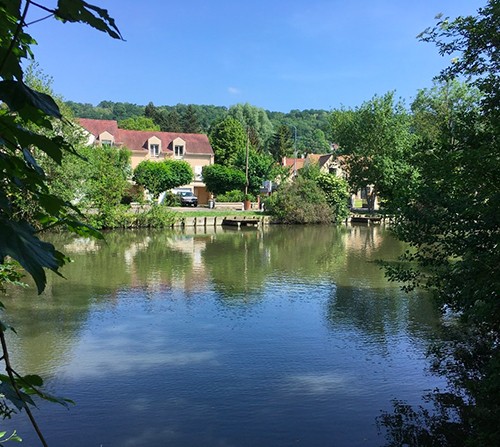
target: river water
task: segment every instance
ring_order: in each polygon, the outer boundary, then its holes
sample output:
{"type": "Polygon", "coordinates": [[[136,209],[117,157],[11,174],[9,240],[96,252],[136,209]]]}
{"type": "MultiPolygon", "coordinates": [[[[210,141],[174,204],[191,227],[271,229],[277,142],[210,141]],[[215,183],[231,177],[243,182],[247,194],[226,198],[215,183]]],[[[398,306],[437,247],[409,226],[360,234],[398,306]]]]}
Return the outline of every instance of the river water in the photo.
{"type": "MultiPolygon", "coordinates": [[[[3,301],[8,308],[5,317],[18,331],[10,336],[12,362],[23,373],[38,373],[46,379],[48,391],[75,401],[69,410],[56,404],[41,403],[35,415],[51,447],[202,446],[206,447],[375,446],[385,444],[376,427],[376,416],[391,409],[391,400],[396,398],[419,404],[422,393],[436,386],[436,379],[426,373],[425,350],[435,335],[439,317],[425,295],[401,293],[397,284],[389,283],[375,260],[396,258],[403,248],[383,227],[350,226],[330,226],[292,227],[273,226],[266,229],[233,230],[211,229],[189,233],[169,231],[132,231],[107,233],[105,242],[58,235],[52,241],[74,261],[63,269],[64,279],[51,275],[46,292],[38,298],[31,290],[15,291],[3,301]]],[[[25,441],[23,445],[39,445],[23,414],[2,424],[8,429],[16,428],[25,441]]]]}

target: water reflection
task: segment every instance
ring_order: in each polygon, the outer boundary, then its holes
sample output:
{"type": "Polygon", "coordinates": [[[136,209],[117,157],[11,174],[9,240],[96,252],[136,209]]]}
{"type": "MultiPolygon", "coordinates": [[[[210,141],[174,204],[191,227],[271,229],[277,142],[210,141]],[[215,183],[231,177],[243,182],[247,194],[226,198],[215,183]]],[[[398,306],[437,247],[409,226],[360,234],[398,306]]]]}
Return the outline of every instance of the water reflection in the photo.
{"type": "Polygon", "coordinates": [[[423,353],[428,339],[433,336],[437,316],[426,297],[403,295],[395,285],[387,282],[375,259],[395,259],[403,248],[380,227],[311,227],[276,227],[246,231],[227,231],[213,228],[206,231],[133,231],[108,233],[105,242],[54,235],[52,243],[66,251],[74,261],[64,269],[65,280],[51,275],[46,293],[37,298],[33,291],[15,290],[5,301],[11,323],[22,337],[12,337],[14,359],[20,370],[49,376],[51,385],[79,403],[70,413],[49,407],[40,415],[55,445],[143,445],[191,445],[288,446],[295,443],[306,445],[377,445],[374,419],[394,396],[412,399],[431,383],[424,373],[423,353]],[[75,441],[73,434],[90,431],[90,438],[75,441]],[[127,428],[137,427],[133,434],[127,428]]]}

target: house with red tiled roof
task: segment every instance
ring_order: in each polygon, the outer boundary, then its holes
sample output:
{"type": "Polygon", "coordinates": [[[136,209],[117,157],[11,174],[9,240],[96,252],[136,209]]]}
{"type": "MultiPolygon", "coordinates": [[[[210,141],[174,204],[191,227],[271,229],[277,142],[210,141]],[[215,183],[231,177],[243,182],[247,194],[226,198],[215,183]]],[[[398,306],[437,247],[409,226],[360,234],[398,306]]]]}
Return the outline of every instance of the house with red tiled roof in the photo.
{"type": "Polygon", "coordinates": [[[193,169],[194,175],[194,181],[185,187],[190,189],[198,198],[199,203],[208,203],[209,196],[202,178],[202,167],[214,164],[214,153],[207,136],[203,134],[179,133],[155,131],[140,131],[120,129],[115,120],[80,119],[78,121],[87,134],[89,145],[106,145],[126,148],[131,151],[131,165],[133,169],[143,160],[161,161],[167,159],[183,160],[189,163],[193,169]]]}
{"type": "MultiPolygon", "coordinates": [[[[304,158],[294,158],[284,157],[281,164],[290,168],[290,179],[293,178],[293,173],[305,167],[312,165],[317,164],[322,173],[334,174],[336,176],[348,180],[348,167],[346,157],[335,153],[329,154],[309,154],[304,158]]],[[[369,194],[370,194],[374,185],[367,185],[367,186],[356,191],[351,197],[352,207],[357,202],[365,203],[369,194]]],[[[378,198],[375,198],[374,210],[379,209],[378,198]]]]}

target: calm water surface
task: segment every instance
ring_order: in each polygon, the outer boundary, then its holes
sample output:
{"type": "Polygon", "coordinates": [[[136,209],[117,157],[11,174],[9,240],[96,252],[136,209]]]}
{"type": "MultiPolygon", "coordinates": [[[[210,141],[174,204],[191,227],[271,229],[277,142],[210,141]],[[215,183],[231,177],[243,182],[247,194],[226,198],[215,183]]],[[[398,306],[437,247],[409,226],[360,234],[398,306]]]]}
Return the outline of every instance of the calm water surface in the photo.
{"type": "MultiPolygon", "coordinates": [[[[374,259],[395,259],[403,248],[380,227],[272,227],[266,230],[226,231],[218,228],[192,234],[168,231],[107,233],[107,242],[57,236],[52,241],[75,261],[63,270],[66,280],[51,276],[46,292],[40,297],[25,291],[5,300],[9,319],[20,335],[11,337],[11,355],[22,373],[38,373],[47,379],[48,389],[77,403],[68,410],[57,405],[42,403],[36,417],[52,447],[202,446],[206,447],[375,446],[384,444],[374,420],[396,397],[417,404],[423,391],[435,387],[436,379],[426,374],[424,353],[435,332],[438,317],[424,296],[402,294],[396,285],[387,282],[374,259]]],[[[23,418],[17,418],[6,426],[17,428],[25,440],[23,445],[39,445],[23,418]]]]}

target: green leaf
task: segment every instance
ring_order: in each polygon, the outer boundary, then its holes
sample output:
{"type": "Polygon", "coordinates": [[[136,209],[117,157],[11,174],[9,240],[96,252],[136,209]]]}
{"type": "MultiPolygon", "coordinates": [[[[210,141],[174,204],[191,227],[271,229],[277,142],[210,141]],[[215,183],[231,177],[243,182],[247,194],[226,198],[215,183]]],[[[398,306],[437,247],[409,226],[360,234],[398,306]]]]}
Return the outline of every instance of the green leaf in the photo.
{"type": "Polygon", "coordinates": [[[21,222],[9,221],[0,217],[0,259],[9,256],[18,261],[21,265],[33,278],[37,286],[38,294],[44,290],[46,282],[45,267],[57,273],[60,266],[62,266],[62,262],[52,244],[42,241],[36,237],[34,229],[27,222],[21,222]]]}
{"type": "Polygon", "coordinates": [[[6,103],[11,110],[22,114],[23,118],[31,119],[35,119],[38,111],[42,112],[46,115],[61,119],[62,117],[59,108],[54,100],[48,94],[37,92],[33,90],[20,81],[10,80],[0,81],[0,100],[6,103]]]}
{"type": "Polygon", "coordinates": [[[22,377],[22,381],[26,383],[26,384],[30,386],[39,387],[43,386],[43,380],[40,376],[32,374],[33,375],[27,375],[22,377]]]}
{"type": "Polygon", "coordinates": [[[115,39],[122,39],[121,34],[115,23],[114,19],[110,17],[107,10],[95,6],[87,3],[81,0],[59,0],[57,9],[55,11],[55,16],[64,21],[85,23],[98,30],[105,32],[115,39]]]}

